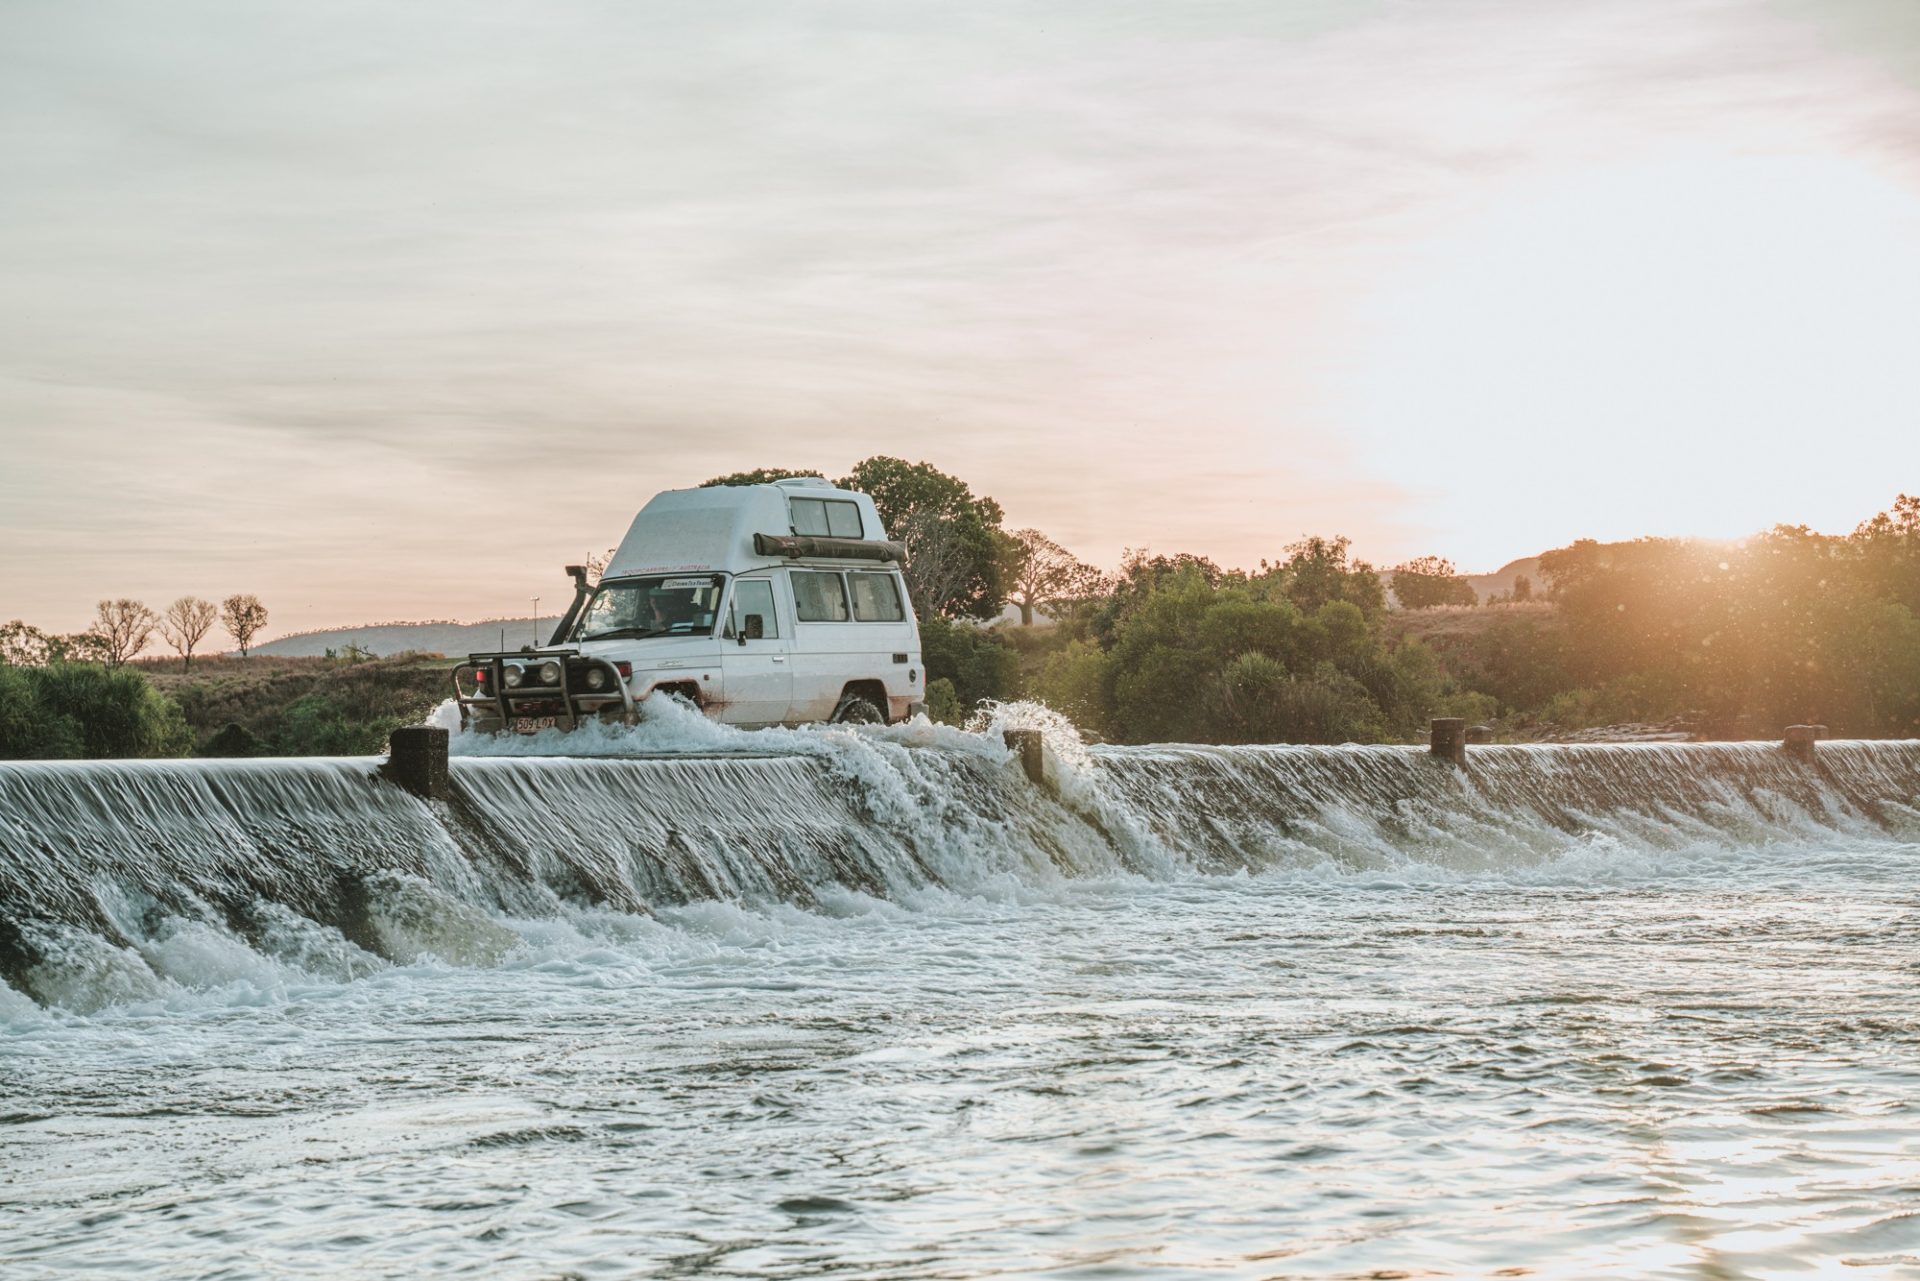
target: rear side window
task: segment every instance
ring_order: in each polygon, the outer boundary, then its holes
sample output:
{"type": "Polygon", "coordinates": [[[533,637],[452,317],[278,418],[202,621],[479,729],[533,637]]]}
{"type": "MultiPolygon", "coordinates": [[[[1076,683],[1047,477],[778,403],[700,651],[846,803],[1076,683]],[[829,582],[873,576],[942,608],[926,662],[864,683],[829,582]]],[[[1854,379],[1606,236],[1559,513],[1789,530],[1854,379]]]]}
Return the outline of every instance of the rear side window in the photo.
{"type": "Polygon", "coordinates": [[[761,639],[777,639],[780,634],[774,604],[772,584],[767,580],[737,580],[728,633],[729,638],[747,634],[747,621],[750,616],[758,616],[761,620],[761,639]]]}
{"type": "Polygon", "coordinates": [[[854,618],[859,621],[903,621],[904,615],[897,581],[892,574],[854,572],[847,575],[848,584],[851,590],[854,618]]]}
{"type": "Polygon", "coordinates": [[[825,536],[859,539],[863,536],[861,519],[858,505],[852,501],[840,500],[794,498],[789,501],[793,533],[804,535],[825,536]]]}
{"type": "Polygon", "coordinates": [[[843,622],[849,620],[848,604],[840,575],[836,573],[795,571],[790,576],[795,599],[797,620],[817,622],[843,622]]]}

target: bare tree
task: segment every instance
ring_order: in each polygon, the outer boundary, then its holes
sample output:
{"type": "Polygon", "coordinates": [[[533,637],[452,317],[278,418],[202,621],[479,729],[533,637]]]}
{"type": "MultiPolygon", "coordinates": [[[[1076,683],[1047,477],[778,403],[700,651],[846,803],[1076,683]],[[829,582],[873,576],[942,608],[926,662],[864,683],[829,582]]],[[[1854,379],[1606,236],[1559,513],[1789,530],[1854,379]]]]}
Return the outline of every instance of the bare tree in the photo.
{"type": "Polygon", "coordinates": [[[269,612],[254,594],[237,594],[224,599],[220,613],[223,627],[234,639],[243,658],[247,656],[253,638],[266,624],[269,612]]]}
{"type": "Polygon", "coordinates": [[[159,629],[170,646],[183,657],[183,670],[190,670],[192,656],[195,648],[211,629],[217,617],[216,607],[210,602],[194,597],[182,597],[173,602],[164,612],[159,621],[159,629]]]}
{"type": "Polygon", "coordinates": [[[585,559],[584,564],[587,574],[587,581],[591,584],[597,584],[601,579],[607,566],[618,549],[610,548],[601,554],[592,554],[585,559]]]}
{"type": "Polygon", "coordinates": [[[150,641],[158,621],[156,615],[141,601],[125,598],[114,600],[102,600],[97,603],[96,617],[89,631],[99,642],[106,665],[111,668],[120,666],[143,650],[150,641]]]}
{"type": "Polygon", "coordinates": [[[950,607],[967,596],[975,578],[978,561],[976,551],[958,525],[939,510],[925,509],[910,513],[893,532],[906,548],[906,561],[902,571],[916,610],[922,617],[947,613],[950,607]]]}
{"type": "Polygon", "coordinates": [[[1094,567],[1086,564],[1036,529],[1026,528],[1008,534],[1004,555],[1004,575],[1010,586],[1009,599],[1020,609],[1022,625],[1033,626],[1035,609],[1097,595],[1106,587],[1105,575],[1094,567]]]}

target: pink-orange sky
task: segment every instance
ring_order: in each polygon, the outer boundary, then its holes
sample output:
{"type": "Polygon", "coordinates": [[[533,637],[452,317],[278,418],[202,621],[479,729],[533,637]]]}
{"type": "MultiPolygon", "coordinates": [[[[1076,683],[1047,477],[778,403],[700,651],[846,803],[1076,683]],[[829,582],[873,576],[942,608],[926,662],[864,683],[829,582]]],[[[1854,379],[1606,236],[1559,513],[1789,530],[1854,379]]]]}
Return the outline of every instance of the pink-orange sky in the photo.
{"type": "Polygon", "coordinates": [[[381,619],[508,616],[564,594],[558,566],[611,543],[651,492],[758,465],[842,468],[874,452],[933,461],[1097,563],[1140,545],[1250,564],[1306,533],[1347,533],[1376,562],[1435,552],[1476,571],[1583,536],[1742,535],[1783,519],[1841,532],[1920,482],[1920,12],[1910,0],[1330,0],[665,4],[637,0],[123,3],[0,5],[0,617],[77,630],[101,596],[262,595],[278,631],[381,619]]]}

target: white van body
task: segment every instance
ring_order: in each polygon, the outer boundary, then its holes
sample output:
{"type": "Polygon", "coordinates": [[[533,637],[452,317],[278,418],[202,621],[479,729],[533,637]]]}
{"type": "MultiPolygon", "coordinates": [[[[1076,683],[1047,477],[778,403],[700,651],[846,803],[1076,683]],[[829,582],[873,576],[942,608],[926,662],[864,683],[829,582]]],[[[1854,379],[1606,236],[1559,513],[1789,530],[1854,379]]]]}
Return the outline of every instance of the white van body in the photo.
{"type": "Polygon", "coordinates": [[[589,596],[584,589],[547,648],[511,654],[474,654],[454,672],[464,722],[480,730],[570,727],[589,717],[632,721],[650,696],[681,695],[721,722],[749,727],[833,720],[894,722],[920,710],[925,684],[917,624],[901,573],[900,545],[889,542],[871,498],[812,477],[754,486],[723,486],[661,492],[639,512],[589,596]]]}

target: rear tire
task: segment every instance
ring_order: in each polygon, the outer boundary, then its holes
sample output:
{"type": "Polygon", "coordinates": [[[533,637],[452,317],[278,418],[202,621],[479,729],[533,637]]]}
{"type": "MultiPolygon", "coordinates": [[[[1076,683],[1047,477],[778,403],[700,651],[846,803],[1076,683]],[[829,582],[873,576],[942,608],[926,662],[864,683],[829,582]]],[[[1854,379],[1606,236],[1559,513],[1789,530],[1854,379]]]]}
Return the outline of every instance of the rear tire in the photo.
{"type": "Polygon", "coordinates": [[[846,695],[841,701],[830,718],[834,724],[883,725],[887,723],[885,715],[869,698],[857,695],[846,695]]]}

